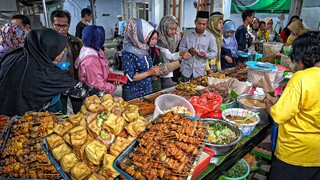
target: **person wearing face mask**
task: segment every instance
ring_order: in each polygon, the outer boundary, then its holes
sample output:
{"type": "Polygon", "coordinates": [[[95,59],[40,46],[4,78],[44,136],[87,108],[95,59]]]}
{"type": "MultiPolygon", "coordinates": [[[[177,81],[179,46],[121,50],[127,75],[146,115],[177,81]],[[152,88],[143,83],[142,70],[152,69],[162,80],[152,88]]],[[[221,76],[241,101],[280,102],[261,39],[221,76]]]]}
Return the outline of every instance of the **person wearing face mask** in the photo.
{"type": "Polygon", "coordinates": [[[55,104],[51,103],[54,97],[58,96],[61,94],[75,98],[83,99],[88,96],[100,92],[93,88],[75,80],[68,75],[66,71],[63,71],[55,65],[60,62],[68,41],[67,37],[59,34],[54,30],[46,28],[47,29],[39,29],[31,30],[28,34],[25,41],[24,47],[16,49],[4,55],[0,62],[0,99],[1,103],[0,110],[0,114],[4,114],[10,116],[17,115],[21,115],[28,111],[38,111],[55,109],[57,111],[62,111],[67,108],[59,104],[55,104]],[[57,105],[60,107],[51,107],[57,105]]]}
{"type": "Polygon", "coordinates": [[[206,68],[206,63],[207,59],[211,59],[217,56],[217,46],[215,37],[211,33],[206,30],[208,24],[209,16],[209,11],[198,11],[195,22],[196,28],[191,30],[186,31],[180,43],[179,51],[187,51],[193,56],[188,60],[183,60],[181,64],[181,78],[182,82],[186,82],[192,79],[199,77],[204,76],[206,68]]]}
{"type": "Polygon", "coordinates": [[[206,67],[206,72],[207,74],[211,74],[215,71],[221,72],[221,50],[223,38],[222,30],[223,26],[223,14],[219,12],[215,12],[211,14],[208,25],[207,30],[215,36],[217,48],[217,55],[215,58],[209,59],[207,60],[206,67]]]}
{"type": "MultiPolygon", "coordinates": [[[[159,37],[157,44],[157,47],[160,49],[163,56],[163,60],[165,64],[173,63],[170,65],[177,64],[178,69],[180,65],[179,60],[183,58],[187,60],[191,57],[191,54],[186,50],[177,52],[177,49],[181,40],[180,29],[178,25],[178,21],[177,18],[171,15],[167,15],[162,18],[158,27],[159,37]]],[[[168,88],[176,85],[177,80],[179,75],[179,73],[174,73],[175,71],[174,72],[170,72],[166,75],[165,76],[161,76],[161,83],[163,88],[168,88]],[[175,80],[176,82],[172,81],[175,80]]]]}
{"type": "Polygon", "coordinates": [[[268,32],[269,36],[269,39],[267,41],[271,42],[275,41],[277,42],[281,42],[283,41],[277,32],[274,30],[273,25],[273,20],[270,18],[265,18],[264,20],[266,24],[266,28],[268,32]]]}
{"type": "MultiPolygon", "coordinates": [[[[70,65],[67,71],[70,76],[76,80],[78,80],[78,73],[77,69],[75,69],[74,63],[78,57],[81,49],[83,45],[81,40],[73,35],[69,34],[69,30],[71,21],[71,17],[70,12],[59,9],[55,10],[51,13],[51,15],[50,19],[54,30],[55,30],[60,34],[67,37],[68,39],[68,44],[65,48],[64,50],[64,54],[61,61],[70,63],[70,65]]],[[[62,95],[61,97],[63,104],[69,105],[68,112],[68,114],[74,114],[80,111],[81,106],[83,102],[80,100],[76,98],[68,97],[62,95]],[[69,100],[72,103],[68,103],[69,100]]]]}
{"type": "Polygon", "coordinates": [[[27,37],[28,30],[22,26],[10,23],[8,23],[3,26],[0,32],[2,40],[0,43],[0,58],[6,53],[14,49],[16,49],[20,47],[23,47],[25,41],[26,35],[27,37]]]}

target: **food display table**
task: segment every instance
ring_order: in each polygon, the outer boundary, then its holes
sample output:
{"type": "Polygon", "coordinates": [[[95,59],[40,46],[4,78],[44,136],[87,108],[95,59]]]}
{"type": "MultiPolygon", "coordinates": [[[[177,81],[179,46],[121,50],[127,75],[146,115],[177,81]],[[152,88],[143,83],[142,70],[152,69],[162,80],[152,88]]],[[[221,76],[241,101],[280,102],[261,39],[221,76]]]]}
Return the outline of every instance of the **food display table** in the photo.
{"type": "MultiPolygon", "coordinates": [[[[203,171],[197,178],[198,179],[218,179],[221,175],[235,164],[248,153],[256,146],[267,136],[271,129],[272,122],[270,118],[270,122],[268,124],[260,126],[256,126],[252,133],[248,136],[243,138],[238,142],[236,146],[232,151],[225,155],[220,156],[216,156],[213,158],[216,158],[218,162],[209,164],[208,168],[203,171]]],[[[157,93],[159,94],[159,92],[145,96],[145,97],[138,98],[135,100],[147,101],[150,103],[154,103],[157,93]]],[[[170,87],[172,88],[165,89],[160,92],[160,93],[164,94],[165,93],[172,93],[175,89],[175,87],[170,87]]],[[[151,119],[153,114],[152,111],[148,112],[146,110],[146,114],[144,117],[147,119],[151,119]]],[[[56,173],[56,175],[60,175],[58,174],[56,173]]],[[[77,115],[72,115],[75,116],[77,115]]]]}
{"type": "MultiPolygon", "coordinates": [[[[270,132],[271,130],[272,120],[269,116],[269,123],[265,125],[260,125],[256,126],[252,133],[248,136],[247,137],[243,137],[233,150],[229,153],[225,155],[217,156],[214,157],[218,159],[218,162],[215,164],[211,163],[206,170],[201,173],[197,178],[198,179],[217,179],[221,176],[223,172],[227,171],[229,169],[248,153],[256,146],[265,139],[265,138],[270,132]]],[[[170,87],[172,88],[165,89],[160,92],[168,93],[172,92],[175,88],[176,87],[170,87]]],[[[156,93],[146,96],[146,98],[151,96],[155,94],[156,93]]]]}

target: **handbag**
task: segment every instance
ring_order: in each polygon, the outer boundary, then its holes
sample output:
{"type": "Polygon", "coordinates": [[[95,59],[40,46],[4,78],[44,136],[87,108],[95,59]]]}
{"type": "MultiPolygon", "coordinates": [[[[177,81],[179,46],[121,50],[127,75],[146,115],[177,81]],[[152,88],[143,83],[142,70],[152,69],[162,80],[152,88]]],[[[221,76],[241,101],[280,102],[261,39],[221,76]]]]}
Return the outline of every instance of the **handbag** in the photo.
{"type": "Polygon", "coordinates": [[[127,76],[119,74],[111,73],[109,73],[107,79],[107,81],[112,83],[117,82],[118,82],[123,85],[127,84],[128,78],[127,76]]]}

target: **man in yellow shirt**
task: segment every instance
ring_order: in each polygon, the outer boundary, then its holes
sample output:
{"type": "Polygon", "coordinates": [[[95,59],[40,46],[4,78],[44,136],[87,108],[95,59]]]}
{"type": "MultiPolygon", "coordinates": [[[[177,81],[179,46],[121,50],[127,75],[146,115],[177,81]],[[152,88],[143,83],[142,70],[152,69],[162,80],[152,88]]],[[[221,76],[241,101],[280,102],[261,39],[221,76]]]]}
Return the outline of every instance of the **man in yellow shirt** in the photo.
{"type": "Polygon", "coordinates": [[[293,44],[293,51],[291,57],[302,70],[294,74],[288,83],[282,95],[276,104],[272,106],[269,100],[266,104],[268,110],[270,107],[270,114],[274,120],[279,126],[277,143],[275,153],[272,159],[272,163],[269,178],[271,180],[312,180],[320,180],[320,44],[320,32],[310,31],[297,37],[293,44]]]}

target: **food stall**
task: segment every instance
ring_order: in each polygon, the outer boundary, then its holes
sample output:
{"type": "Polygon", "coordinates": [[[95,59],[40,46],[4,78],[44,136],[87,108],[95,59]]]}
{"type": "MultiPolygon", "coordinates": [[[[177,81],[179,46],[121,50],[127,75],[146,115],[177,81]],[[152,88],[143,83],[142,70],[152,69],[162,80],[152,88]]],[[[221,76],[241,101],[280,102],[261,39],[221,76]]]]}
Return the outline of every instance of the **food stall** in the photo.
{"type": "MultiPolygon", "coordinates": [[[[116,178],[120,175],[127,174],[126,178],[135,177],[143,177],[140,172],[132,172],[132,170],[142,168],[143,157],[138,154],[149,150],[148,142],[165,152],[172,152],[174,148],[177,153],[190,152],[185,154],[191,161],[183,161],[184,156],[177,158],[176,154],[163,154],[159,152],[155,154],[158,158],[155,163],[143,168],[149,169],[154,166],[160,167],[157,172],[150,172],[150,177],[157,173],[158,177],[174,176],[178,179],[217,179],[225,172],[234,165],[264,139],[270,131],[272,121],[270,117],[258,116],[256,112],[242,109],[241,113],[251,113],[252,117],[256,123],[248,134],[242,127],[233,131],[239,131],[236,137],[237,141],[226,151],[222,153],[216,149],[217,146],[211,147],[208,139],[209,133],[199,133],[206,131],[214,130],[215,126],[210,126],[210,122],[214,124],[223,118],[222,125],[229,128],[241,126],[237,123],[228,122],[228,116],[227,112],[240,111],[232,108],[237,101],[237,97],[251,89],[237,84],[236,79],[245,80],[247,71],[245,65],[227,70],[224,74],[215,74],[210,77],[202,77],[188,83],[181,83],[174,87],[157,92],[128,102],[115,100],[111,95],[104,95],[103,97],[91,96],[86,99],[79,113],[69,116],[43,112],[27,112],[23,117],[13,118],[4,125],[4,130],[1,135],[1,167],[0,178],[7,178],[11,177],[20,178],[40,178],[53,179],[57,178],[70,179],[82,179],[89,176],[93,179],[100,178],[105,179],[116,178]],[[171,99],[173,106],[158,110],[159,103],[157,97],[169,94],[176,95],[188,103],[193,105],[192,108],[178,108],[180,100],[171,99]],[[200,166],[206,168],[197,168],[196,164],[200,157],[201,152],[206,152],[208,155],[200,166]],[[200,94],[204,87],[212,85],[210,91],[200,94]],[[205,97],[207,106],[196,104],[202,102],[205,97]],[[168,168],[162,167],[160,163],[168,163],[168,168]],[[182,112],[188,112],[187,116],[178,115],[182,112]],[[226,76],[232,76],[236,78],[225,80],[226,76]],[[155,111],[159,116],[155,121],[155,111]],[[211,114],[203,112],[212,110],[211,114]],[[194,147],[193,151],[189,151],[190,147],[194,147]],[[201,116],[206,119],[199,121],[201,116]],[[165,129],[157,129],[157,127],[162,127],[165,129]],[[130,154],[133,150],[137,153],[130,154]],[[164,134],[156,134],[163,131],[164,134]],[[159,140],[163,143],[157,144],[159,140]],[[151,139],[156,141],[147,141],[151,139]],[[133,148],[138,147],[143,149],[133,148]]],[[[246,118],[249,114],[242,116],[246,118]]]]}

